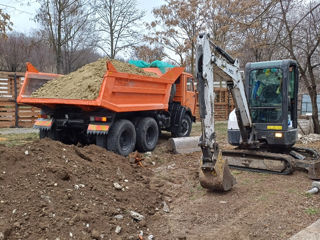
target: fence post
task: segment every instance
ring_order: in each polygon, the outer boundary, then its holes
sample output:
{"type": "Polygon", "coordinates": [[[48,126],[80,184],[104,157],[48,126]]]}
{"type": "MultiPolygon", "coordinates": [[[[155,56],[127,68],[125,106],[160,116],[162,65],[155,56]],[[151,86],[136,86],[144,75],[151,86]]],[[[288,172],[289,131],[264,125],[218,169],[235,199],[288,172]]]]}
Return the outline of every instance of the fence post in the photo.
{"type": "Polygon", "coordinates": [[[15,127],[19,127],[19,124],[17,123],[19,123],[18,108],[19,107],[17,101],[17,78],[16,73],[15,71],[14,78],[14,91],[15,107],[15,127]]]}

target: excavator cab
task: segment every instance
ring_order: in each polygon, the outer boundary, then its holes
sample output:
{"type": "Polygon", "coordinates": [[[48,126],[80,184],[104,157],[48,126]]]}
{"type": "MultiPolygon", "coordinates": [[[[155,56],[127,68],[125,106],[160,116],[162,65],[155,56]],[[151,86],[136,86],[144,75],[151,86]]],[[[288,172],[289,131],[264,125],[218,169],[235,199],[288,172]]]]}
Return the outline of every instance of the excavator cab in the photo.
{"type": "MultiPolygon", "coordinates": [[[[247,63],[245,69],[245,90],[252,122],[255,140],[262,146],[275,147],[279,149],[292,147],[296,141],[298,132],[297,127],[297,105],[298,83],[298,68],[296,62],[292,60],[279,60],[275,61],[261,62],[251,63],[247,63]]],[[[240,131],[237,123],[237,119],[234,111],[230,115],[228,125],[228,139],[230,144],[235,145],[241,145],[240,131]]]]}

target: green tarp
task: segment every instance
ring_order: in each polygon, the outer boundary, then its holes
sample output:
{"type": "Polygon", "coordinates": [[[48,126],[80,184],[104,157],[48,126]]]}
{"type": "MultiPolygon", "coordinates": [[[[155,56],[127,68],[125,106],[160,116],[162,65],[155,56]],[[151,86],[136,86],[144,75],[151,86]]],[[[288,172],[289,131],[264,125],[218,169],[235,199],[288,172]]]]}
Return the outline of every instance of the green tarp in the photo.
{"type": "Polygon", "coordinates": [[[129,64],[135,65],[136,67],[143,68],[159,68],[162,73],[164,73],[166,72],[168,68],[172,68],[175,67],[175,66],[165,62],[157,60],[152,62],[150,64],[142,60],[129,60],[129,64]]]}

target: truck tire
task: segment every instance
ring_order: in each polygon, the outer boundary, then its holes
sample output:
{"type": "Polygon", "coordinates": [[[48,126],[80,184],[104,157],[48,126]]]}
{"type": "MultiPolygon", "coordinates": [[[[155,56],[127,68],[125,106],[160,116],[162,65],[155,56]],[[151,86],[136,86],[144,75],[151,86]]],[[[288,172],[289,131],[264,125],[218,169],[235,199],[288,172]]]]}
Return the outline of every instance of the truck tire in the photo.
{"type": "Polygon", "coordinates": [[[118,154],[125,156],[127,156],[134,150],[136,142],[136,132],[133,123],[128,120],[122,119],[120,119],[110,128],[107,139],[107,150],[112,151],[118,154]]]}
{"type": "Polygon", "coordinates": [[[158,141],[159,135],[159,130],[158,125],[155,119],[151,117],[146,117],[141,119],[138,123],[136,130],[137,135],[136,148],[139,152],[146,152],[154,150],[158,141]]]}
{"type": "Polygon", "coordinates": [[[172,129],[172,133],[173,137],[188,137],[190,135],[192,128],[192,122],[190,116],[186,113],[185,113],[181,120],[181,121],[178,128],[176,128],[172,129]]]}

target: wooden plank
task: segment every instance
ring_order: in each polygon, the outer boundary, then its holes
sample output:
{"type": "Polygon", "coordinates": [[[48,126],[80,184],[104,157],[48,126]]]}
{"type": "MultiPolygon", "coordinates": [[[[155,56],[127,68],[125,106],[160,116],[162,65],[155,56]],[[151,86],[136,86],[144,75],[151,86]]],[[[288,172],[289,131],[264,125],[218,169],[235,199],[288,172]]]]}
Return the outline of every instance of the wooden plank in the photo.
{"type": "Polygon", "coordinates": [[[0,112],[0,117],[7,117],[11,116],[9,117],[13,116],[14,119],[15,113],[16,112],[0,112]]]}
{"type": "Polygon", "coordinates": [[[0,128],[9,128],[14,126],[14,122],[12,126],[12,122],[0,121],[0,128]]]}
{"type": "Polygon", "coordinates": [[[0,109],[4,110],[3,111],[7,110],[14,109],[14,104],[12,105],[9,104],[3,105],[0,104],[0,109]]]}
{"type": "Polygon", "coordinates": [[[40,109],[31,109],[33,108],[27,109],[22,109],[20,107],[18,112],[23,114],[26,113],[32,113],[33,114],[40,111],[40,109]]]}
{"type": "Polygon", "coordinates": [[[33,127],[34,123],[35,122],[20,122],[19,120],[19,125],[18,123],[19,127],[26,127],[30,128],[33,127]]]}
{"type": "Polygon", "coordinates": [[[15,102],[14,98],[10,97],[0,97],[0,103],[3,102],[15,102]]]}
{"type": "Polygon", "coordinates": [[[0,77],[4,78],[5,77],[10,77],[8,76],[14,77],[15,73],[17,74],[15,75],[19,77],[23,77],[25,76],[25,72],[9,72],[0,71],[0,77]]]}
{"type": "Polygon", "coordinates": [[[0,99],[0,107],[14,107],[15,106],[15,102],[13,101],[1,101],[0,99]]]}
{"type": "Polygon", "coordinates": [[[34,117],[32,113],[33,112],[21,112],[23,113],[18,113],[19,118],[33,118],[34,117]]]}
{"type": "Polygon", "coordinates": [[[0,100],[0,108],[8,109],[9,108],[14,108],[15,107],[15,103],[10,101],[11,102],[1,102],[0,100]]]}
{"type": "Polygon", "coordinates": [[[9,123],[13,126],[15,125],[15,120],[13,119],[6,119],[0,118],[0,122],[4,122],[9,123]]]}

